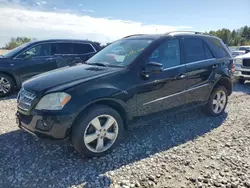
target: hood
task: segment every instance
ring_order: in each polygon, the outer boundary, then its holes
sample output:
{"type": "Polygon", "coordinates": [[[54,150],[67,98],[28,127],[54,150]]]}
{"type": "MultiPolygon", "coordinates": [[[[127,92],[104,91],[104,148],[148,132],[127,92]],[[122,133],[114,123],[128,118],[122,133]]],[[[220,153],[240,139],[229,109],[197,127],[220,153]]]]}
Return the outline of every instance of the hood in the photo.
{"type": "Polygon", "coordinates": [[[36,92],[40,93],[41,92],[45,92],[49,90],[61,90],[66,89],[75,85],[77,85],[95,78],[97,78],[117,71],[121,69],[120,68],[116,68],[104,67],[87,65],[83,64],[84,65],[79,65],[71,67],[66,67],[59,69],[58,69],[41,74],[30,79],[23,83],[23,87],[26,89],[36,92]]]}
{"type": "Polygon", "coordinates": [[[243,59],[244,58],[250,58],[250,53],[247,53],[247,54],[236,56],[238,57],[234,57],[238,59],[239,58],[243,59]]]}

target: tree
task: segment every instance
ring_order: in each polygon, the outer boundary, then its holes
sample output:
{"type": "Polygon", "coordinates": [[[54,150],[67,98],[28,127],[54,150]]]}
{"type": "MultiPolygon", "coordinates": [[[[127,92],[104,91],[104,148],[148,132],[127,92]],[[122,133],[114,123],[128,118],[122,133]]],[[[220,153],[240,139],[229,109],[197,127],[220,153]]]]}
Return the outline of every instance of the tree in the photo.
{"type": "Polygon", "coordinates": [[[230,46],[247,45],[249,45],[250,43],[250,27],[246,26],[243,27],[239,29],[230,31],[230,30],[225,28],[215,31],[208,31],[209,35],[213,35],[218,37],[222,39],[224,43],[225,43],[230,46]]]}
{"type": "Polygon", "coordinates": [[[4,48],[10,50],[17,47],[18,46],[31,41],[36,39],[32,39],[27,37],[15,37],[17,38],[12,37],[8,43],[6,44],[4,48]]]}

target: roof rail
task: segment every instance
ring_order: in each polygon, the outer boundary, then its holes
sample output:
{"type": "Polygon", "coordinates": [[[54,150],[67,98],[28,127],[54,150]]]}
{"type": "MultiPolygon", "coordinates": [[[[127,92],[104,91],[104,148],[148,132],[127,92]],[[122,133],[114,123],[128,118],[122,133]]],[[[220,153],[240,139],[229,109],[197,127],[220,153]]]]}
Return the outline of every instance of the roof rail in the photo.
{"type": "Polygon", "coordinates": [[[134,35],[129,35],[125,37],[123,37],[123,39],[126,38],[134,36],[139,36],[144,35],[146,34],[132,34],[134,35]]]}
{"type": "Polygon", "coordinates": [[[177,33],[187,33],[200,34],[205,34],[201,32],[191,31],[171,31],[164,34],[167,35],[177,33]]]}

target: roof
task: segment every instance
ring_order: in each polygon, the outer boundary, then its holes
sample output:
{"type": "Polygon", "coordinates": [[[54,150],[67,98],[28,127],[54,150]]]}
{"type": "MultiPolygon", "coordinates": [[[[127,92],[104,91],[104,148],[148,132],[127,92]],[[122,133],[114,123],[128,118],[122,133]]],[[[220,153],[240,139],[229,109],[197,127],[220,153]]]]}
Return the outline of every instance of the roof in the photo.
{"type": "Polygon", "coordinates": [[[48,42],[73,42],[88,43],[96,43],[94,42],[89,40],[85,40],[73,39],[49,39],[45,40],[38,40],[32,41],[33,43],[48,42]]]}
{"type": "Polygon", "coordinates": [[[220,39],[217,37],[206,34],[200,33],[202,32],[186,31],[172,31],[174,32],[170,32],[162,34],[136,34],[127,36],[122,39],[150,39],[155,40],[161,37],[174,36],[189,36],[206,37],[211,37],[220,39]]]}

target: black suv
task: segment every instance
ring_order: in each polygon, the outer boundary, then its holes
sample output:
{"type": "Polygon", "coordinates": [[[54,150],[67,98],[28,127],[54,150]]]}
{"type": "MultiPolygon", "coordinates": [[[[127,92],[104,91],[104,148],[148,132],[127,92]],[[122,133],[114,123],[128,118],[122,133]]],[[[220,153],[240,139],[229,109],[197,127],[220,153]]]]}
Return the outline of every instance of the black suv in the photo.
{"type": "Polygon", "coordinates": [[[24,44],[5,54],[0,57],[0,97],[6,96],[11,92],[14,87],[20,88],[22,82],[38,74],[55,69],[70,65],[75,62],[80,61],[86,61],[98,51],[102,48],[97,43],[89,41],[77,40],[44,40],[42,41],[35,41],[24,44]]]}
{"type": "Polygon", "coordinates": [[[226,46],[219,38],[192,32],[172,32],[161,35],[133,35],[114,42],[96,54],[84,64],[58,70],[39,75],[25,82],[18,96],[18,103],[17,120],[19,127],[39,137],[48,137],[56,139],[70,138],[76,150],[86,156],[101,156],[109,152],[119,143],[124,131],[131,121],[143,116],[149,116],[150,114],[163,113],[171,109],[171,111],[186,108],[201,106],[206,114],[213,116],[222,114],[227,105],[228,97],[232,92],[233,60],[226,46]]]}

